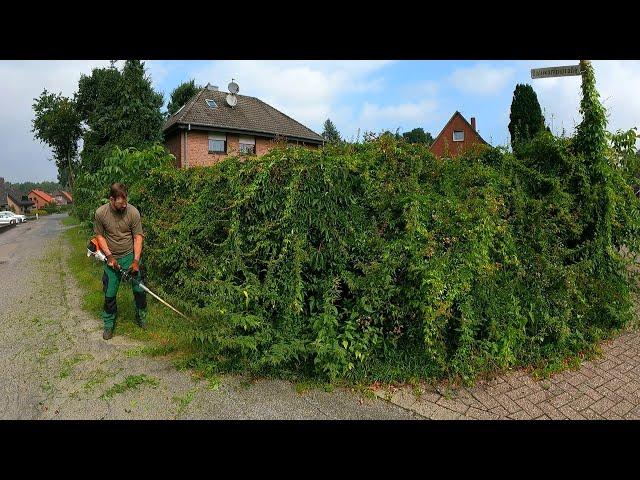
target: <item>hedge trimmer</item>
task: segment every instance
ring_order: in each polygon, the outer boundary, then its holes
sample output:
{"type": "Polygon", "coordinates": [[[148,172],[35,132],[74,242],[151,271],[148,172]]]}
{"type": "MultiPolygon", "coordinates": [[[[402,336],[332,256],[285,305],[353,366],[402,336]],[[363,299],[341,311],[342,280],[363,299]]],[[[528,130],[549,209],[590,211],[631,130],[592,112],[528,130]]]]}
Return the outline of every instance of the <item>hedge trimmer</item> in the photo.
{"type": "MultiPolygon", "coordinates": [[[[128,273],[120,268],[116,270],[120,275],[121,281],[134,283],[140,287],[140,288],[183,317],[187,318],[186,316],[157,295],[154,293],[139,280],[130,276],[128,273]]],[[[87,247],[87,256],[92,256],[102,262],[107,262],[107,258],[101,250],[96,239],[92,237],[87,247]]]]}

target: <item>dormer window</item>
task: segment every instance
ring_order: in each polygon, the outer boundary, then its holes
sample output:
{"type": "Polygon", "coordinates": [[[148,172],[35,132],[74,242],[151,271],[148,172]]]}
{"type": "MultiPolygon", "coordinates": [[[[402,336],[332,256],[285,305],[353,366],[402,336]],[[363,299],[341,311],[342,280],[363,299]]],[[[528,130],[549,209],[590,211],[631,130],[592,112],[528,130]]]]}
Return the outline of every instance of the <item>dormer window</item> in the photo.
{"type": "Polygon", "coordinates": [[[464,131],[454,131],[453,134],[453,141],[460,142],[464,141],[464,131]]]}
{"type": "Polygon", "coordinates": [[[206,102],[208,106],[212,108],[216,108],[217,106],[216,102],[212,99],[206,99],[206,102]]]}

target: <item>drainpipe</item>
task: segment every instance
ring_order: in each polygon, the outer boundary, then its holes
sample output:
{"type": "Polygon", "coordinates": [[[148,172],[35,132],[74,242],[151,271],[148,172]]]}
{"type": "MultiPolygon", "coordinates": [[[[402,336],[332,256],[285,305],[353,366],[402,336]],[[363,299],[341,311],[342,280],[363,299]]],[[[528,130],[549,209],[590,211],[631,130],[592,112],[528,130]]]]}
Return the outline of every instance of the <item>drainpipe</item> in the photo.
{"type": "Polygon", "coordinates": [[[185,166],[187,169],[189,165],[188,162],[188,132],[190,129],[191,125],[189,123],[188,125],[188,131],[186,131],[185,134],[185,166]]]}

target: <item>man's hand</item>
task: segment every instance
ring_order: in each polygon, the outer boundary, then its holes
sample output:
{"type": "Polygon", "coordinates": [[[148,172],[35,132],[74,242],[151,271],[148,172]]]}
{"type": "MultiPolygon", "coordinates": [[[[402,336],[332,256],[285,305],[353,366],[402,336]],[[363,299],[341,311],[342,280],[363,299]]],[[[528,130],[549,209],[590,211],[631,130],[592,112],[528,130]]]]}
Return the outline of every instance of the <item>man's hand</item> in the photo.
{"type": "Polygon", "coordinates": [[[129,276],[133,278],[137,277],[138,274],[140,270],[139,264],[139,260],[134,259],[132,263],[127,272],[129,276]]]}
{"type": "Polygon", "coordinates": [[[113,269],[117,271],[119,271],[121,268],[114,256],[115,255],[111,254],[107,256],[107,265],[113,269]]]}

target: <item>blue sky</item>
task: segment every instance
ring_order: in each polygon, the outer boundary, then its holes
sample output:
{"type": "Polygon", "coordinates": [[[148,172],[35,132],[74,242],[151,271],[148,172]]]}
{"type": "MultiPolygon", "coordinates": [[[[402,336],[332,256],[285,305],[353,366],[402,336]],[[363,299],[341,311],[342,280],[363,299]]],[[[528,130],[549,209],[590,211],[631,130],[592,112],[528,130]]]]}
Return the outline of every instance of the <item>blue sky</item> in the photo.
{"type": "MultiPolygon", "coordinates": [[[[577,64],[578,60],[466,61],[249,61],[167,61],[153,60],[145,62],[155,89],[163,93],[167,101],[172,90],[182,82],[193,78],[200,84],[210,83],[225,91],[232,78],[240,85],[240,94],[258,97],[321,134],[325,118],[331,118],[344,138],[355,139],[358,132],[387,130],[404,132],[420,126],[435,136],[457,109],[467,118],[476,117],[479,133],[493,145],[507,145],[509,140],[507,126],[513,90],[517,83],[529,83],[534,87],[549,124],[557,135],[564,129],[570,134],[579,120],[580,77],[530,80],[530,69],[545,66],[577,64]]],[[[0,95],[5,108],[0,111],[0,175],[11,181],[56,179],[56,171],[47,148],[34,140],[30,131],[32,117],[31,104],[43,88],[72,96],[81,73],[89,74],[92,68],[109,65],[109,61],[0,61],[0,95]]],[[[594,61],[598,89],[609,114],[609,129],[614,130],[640,126],[640,99],[635,90],[640,81],[640,61],[594,61]]]]}

